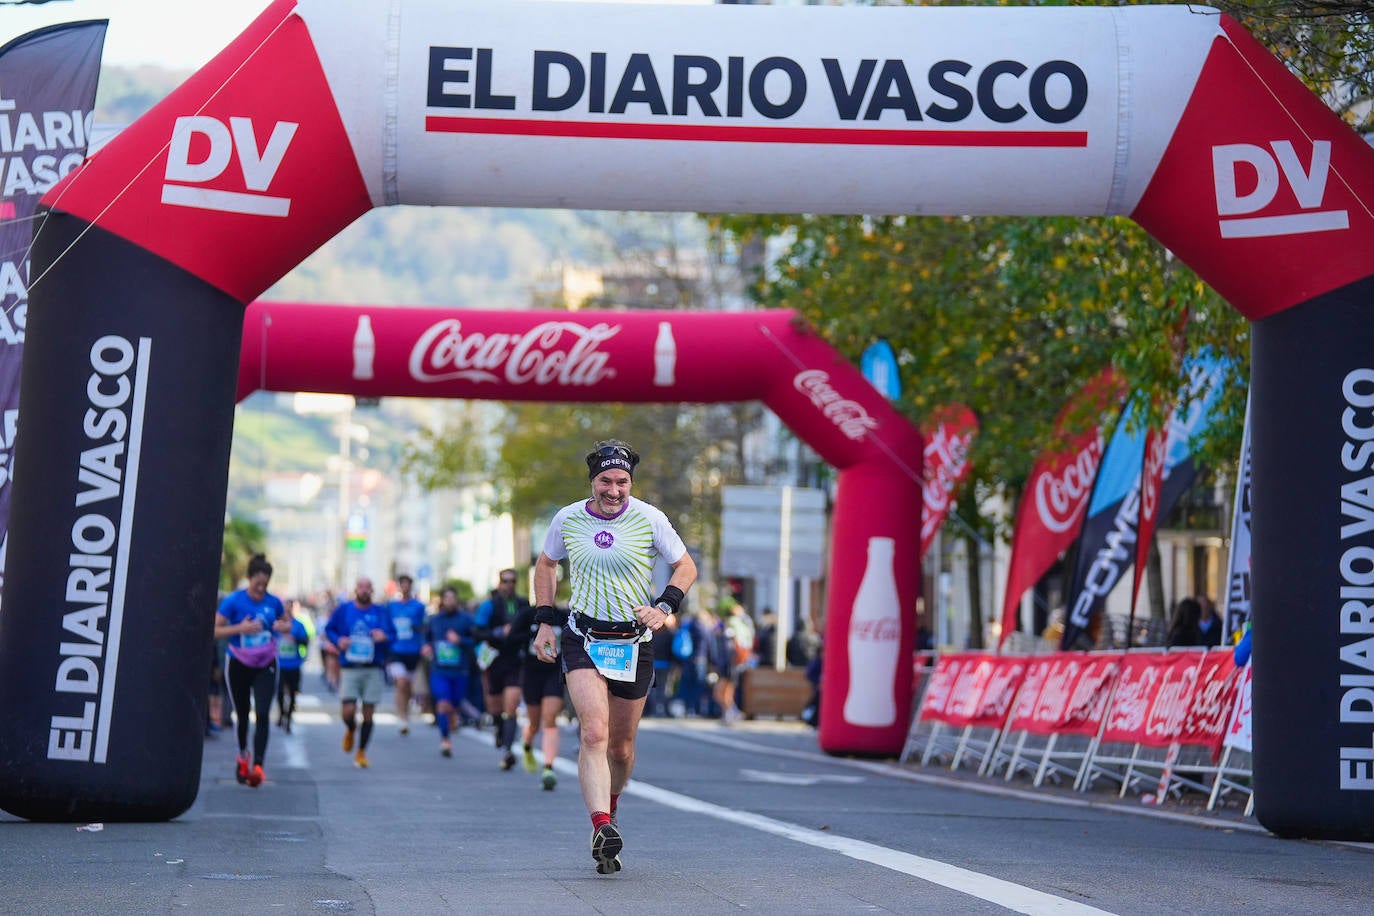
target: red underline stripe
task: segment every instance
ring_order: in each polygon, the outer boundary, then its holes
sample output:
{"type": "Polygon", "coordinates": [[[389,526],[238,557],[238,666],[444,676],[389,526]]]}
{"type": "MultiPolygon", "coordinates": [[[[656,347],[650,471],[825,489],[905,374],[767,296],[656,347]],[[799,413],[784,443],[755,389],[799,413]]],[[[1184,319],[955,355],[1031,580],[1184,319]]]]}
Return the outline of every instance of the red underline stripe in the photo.
{"type": "Polygon", "coordinates": [[[695,124],[680,125],[610,122],[591,122],[427,116],[426,132],[550,137],[835,145],[964,147],[1083,148],[1087,146],[1087,131],[899,130],[895,129],[716,126],[695,124]]]}

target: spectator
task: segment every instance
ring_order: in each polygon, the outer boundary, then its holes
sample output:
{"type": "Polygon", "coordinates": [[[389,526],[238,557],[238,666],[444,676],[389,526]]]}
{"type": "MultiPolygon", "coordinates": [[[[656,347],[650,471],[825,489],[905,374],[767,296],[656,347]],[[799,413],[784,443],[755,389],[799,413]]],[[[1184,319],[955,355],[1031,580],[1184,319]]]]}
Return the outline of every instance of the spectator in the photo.
{"type": "Polygon", "coordinates": [[[1223,623],[1216,611],[1216,607],[1210,596],[1200,595],[1195,598],[1200,608],[1200,614],[1198,626],[1200,640],[1198,644],[1210,648],[1220,647],[1223,637],[1223,623]]]}
{"type": "Polygon", "coordinates": [[[1187,597],[1180,600],[1176,606],[1166,643],[1170,647],[1187,647],[1203,645],[1203,634],[1200,628],[1201,606],[1195,598],[1187,597]]]}
{"type": "Polygon", "coordinates": [[[777,618],[775,613],[769,608],[765,608],[761,613],[753,650],[755,658],[758,664],[770,667],[774,664],[776,651],[776,640],[777,618]]]}

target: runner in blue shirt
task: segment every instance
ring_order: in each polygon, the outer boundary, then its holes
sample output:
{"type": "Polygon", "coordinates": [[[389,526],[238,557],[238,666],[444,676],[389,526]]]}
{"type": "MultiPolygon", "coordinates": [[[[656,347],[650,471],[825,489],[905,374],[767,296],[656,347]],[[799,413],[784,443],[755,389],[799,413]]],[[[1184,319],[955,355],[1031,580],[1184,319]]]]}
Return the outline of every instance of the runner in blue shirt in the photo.
{"type": "Polygon", "coordinates": [[[216,639],[228,638],[228,646],[224,671],[234,713],[238,746],[235,777],[239,783],[257,787],[265,780],[263,765],[269,737],[271,706],[277,683],[279,634],[290,631],[291,623],[280,600],[266,591],[273,569],[263,554],[251,557],[247,569],[247,586],[228,595],[220,604],[215,616],[214,635],[216,639]],[[247,749],[249,704],[254,708],[255,726],[251,761],[247,749]]]}
{"type": "Polygon", "coordinates": [[[413,690],[413,681],[424,639],[425,605],[413,595],[413,578],[404,574],[397,577],[400,595],[390,603],[388,608],[395,633],[395,640],[389,645],[387,672],[395,686],[395,702],[400,725],[400,735],[409,734],[409,711],[413,690]]]}
{"type": "Polygon", "coordinates": [[[388,645],[396,636],[386,607],[373,603],[373,585],[371,579],[364,576],[356,580],[354,600],[342,603],[334,611],[325,627],[324,641],[339,658],[341,667],[340,683],[341,715],[346,729],[342,744],[344,752],[354,751],[357,707],[361,701],[363,718],[361,731],[357,735],[357,750],[353,761],[360,769],[370,766],[366,751],[373,729],[373,715],[384,689],[384,670],[388,645]]]}
{"type": "Polygon", "coordinates": [[[301,684],[301,676],[303,663],[308,653],[308,647],[314,627],[308,616],[302,612],[300,601],[292,599],[291,604],[291,631],[282,634],[278,642],[278,657],[279,677],[277,694],[278,714],[277,725],[287,733],[291,732],[294,713],[301,684]]]}
{"type": "Polygon", "coordinates": [[[456,590],[446,586],[441,593],[440,605],[437,613],[429,618],[426,628],[426,641],[421,651],[430,665],[429,684],[435,707],[436,723],[441,734],[440,752],[443,757],[452,757],[451,732],[456,726],[458,708],[466,695],[468,682],[469,658],[474,642],[472,617],[460,610],[456,590]]]}

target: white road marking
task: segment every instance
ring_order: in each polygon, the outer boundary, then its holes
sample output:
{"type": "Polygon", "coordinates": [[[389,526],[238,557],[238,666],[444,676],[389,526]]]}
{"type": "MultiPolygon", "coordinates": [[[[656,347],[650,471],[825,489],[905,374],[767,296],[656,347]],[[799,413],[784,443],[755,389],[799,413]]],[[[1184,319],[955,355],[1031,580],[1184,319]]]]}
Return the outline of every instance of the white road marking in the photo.
{"type": "Polygon", "coordinates": [[[793,786],[812,786],[823,783],[857,784],[865,781],[865,777],[828,774],[794,774],[764,771],[742,768],[739,772],[742,778],[751,781],[793,786]]]}
{"type": "MultiPolygon", "coordinates": [[[[655,786],[636,778],[626,787],[625,792],[682,811],[711,817],[874,864],[1004,907],[1015,912],[1040,916],[1048,914],[1104,914],[1108,912],[1074,901],[942,862],[859,840],[721,806],[655,786]]],[[[557,772],[573,778],[577,775],[576,763],[560,756],[554,765],[557,772]]],[[[458,735],[484,743],[490,739],[486,733],[464,728],[458,735]]]]}

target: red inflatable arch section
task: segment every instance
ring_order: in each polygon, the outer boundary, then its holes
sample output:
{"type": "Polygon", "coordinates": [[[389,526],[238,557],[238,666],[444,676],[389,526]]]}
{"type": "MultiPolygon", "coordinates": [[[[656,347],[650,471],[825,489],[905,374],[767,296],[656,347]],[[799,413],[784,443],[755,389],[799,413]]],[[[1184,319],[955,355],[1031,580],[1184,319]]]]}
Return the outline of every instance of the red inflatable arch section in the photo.
{"type": "MultiPolygon", "coordinates": [[[[0,807],[29,818],[107,820],[172,818],[195,799],[201,753],[203,657],[209,643],[244,308],[313,250],[372,207],[402,204],[753,212],[1130,215],[1252,320],[1254,727],[1257,817],[1279,834],[1374,839],[1374,267],[1374,151],[1233,22],[1207,7],[788,7],[525,3],[518,0],[277,0],[214,60],[46,195],[34,252],[16,465],[0,639],[0,807]]],[[[910,466],[919,441],[829,352],[777,316],[739,316],[752,360],[712,361],[737,343],[674,314],[682,385],[740,384],[802,429],[844,419],[813,445],[843,469],[831,577],[823,747],[834,752],[897,753],[906,722],[905,674],[870,666],[850,684],[842,651],[853,595],[878,593],[899,611],[901,649],[909,647],[920,505],[910,466]],[[859,589],[864,567],[885,566],[891,549],[896,582],[859,589]],[[875,426],[862,425],[843,403],[861,404],[875,426]],[[885,701],[848,703],[856,689],[885,701]]],[[[617,397],[652,398],[654,319],[630,316],[602,348],[617,397]]],[[[465,328],[505,335],[552,318],[464,315],[465,328]]],[[[321,321],[310,336],[345,334],[321,321]]]]}

